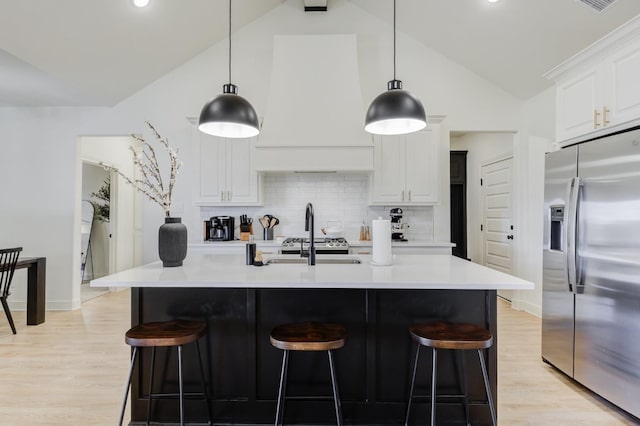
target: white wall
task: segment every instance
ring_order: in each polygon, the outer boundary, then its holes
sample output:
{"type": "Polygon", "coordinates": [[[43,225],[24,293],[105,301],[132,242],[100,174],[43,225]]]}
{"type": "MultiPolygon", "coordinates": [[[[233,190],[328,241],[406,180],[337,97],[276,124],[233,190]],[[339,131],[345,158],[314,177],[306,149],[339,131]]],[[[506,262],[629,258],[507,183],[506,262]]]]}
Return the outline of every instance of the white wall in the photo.
{"type": "Polygon", "coordinates": [[[519,207],[519,223],[523,224],[520,230],[520,237],[516,245],[516,256],[521,260],[516,266],[516,271],[519,277],[534,282],[536,288],[532,291],[516,291],[512,303],[513,308],[525,310],[537,316],[541,316],[542,297],[542,242],[543,220],[544,180],[544,154],[554,149],[555,131],[555,89],[551,88],[530,99],[525,103],[523,111],[523,129],[516,141],[516,154],[519,160],[517,164],[519,171],[519,191],[516,202],[519,207]]]}
{"type": "MultiPolygon", "coordinates": [[[[2,175],[0,179],[0,246],[23,246],[24,250],[21,256],[47,256],[47,309],[71,309],[75,300],[79,300],[80,243],[79,230],[79,194],[80,188],[76,188],[76,176],[80,173],[79,154],[79,149],[76,140],[82,123],[93,115],[94,110],[73,108],[0,108],[0,168],[2,175]]],[[[26,301],[26,274],[19,274],[12,286],[12,302],[26,301]]]]}
{"type": "MultiPolygon", "coordinates": [[[[150,137],[143,122],[147,118],[178,149],[184,164],[175,188],[173,214],[182,216],[191,234],[201,232],[202,223],[199,209],[193,206],[191,186],[194,169],[192,127],[185,118],[198,116],[202,106],[209,98],[218,94],[227,78],[227,42],[223,40],[113,108],[0,108],[0,171],[12,179],[0,178],[0,193],[4,195],[0,207],[0,246],[21,245],[25,247],[24,256],[47,256],[47,309],[70,309],[78,306],[79,286],[74,278],[79,268],[79,238],[74,237],[80,213],[76,201],[79,197],[78,178],[81,172],[78,136],[142,134],[150,137]]],[[[239,86],[240,93],[252,102],[260,116],[264,112],[270,76],[273,34],[357,34],[361,85],[365,105],[386,88],[386,81],[392,78],[390,26],[343,0],[335,0],[327,14],[305,14],[298,0],[290,0],[233,34],[233,82],[239,86]]],[[[398,77],[404,81],[405,86],[423,100],[429,114],[448,116],[442,126],[453,130],[510,131],[517,130],[521,123],[522,103],[478,76],[400,32],[398,36],[398,77]]],[[[145,200],[143,204],[143,262],[157,260],[157,230],[164,220],[161,208],[145,200]]],[[[435,233],[448,236],[448,195],[444,195],[440,211],[434,211],[435,233]]],[[[441,169],[448,177],[448,159],[441,169]]],[[[24,288],[26,284],[20,281],[16,286],[24,288]]]]}

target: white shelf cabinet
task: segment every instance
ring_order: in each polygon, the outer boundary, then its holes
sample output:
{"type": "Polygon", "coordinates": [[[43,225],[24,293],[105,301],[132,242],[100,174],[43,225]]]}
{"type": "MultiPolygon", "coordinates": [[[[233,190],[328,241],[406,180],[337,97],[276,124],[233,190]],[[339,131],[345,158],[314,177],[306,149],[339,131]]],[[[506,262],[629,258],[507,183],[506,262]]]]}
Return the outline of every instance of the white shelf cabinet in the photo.
{"type": "Polygon", "coordinates": [[[196,205],[207,206],[260,205],[261,201],[259,196],[260,184],[260,178],[254,167],[255,143],[255,138],[241,139],[232,139],[220,138],[200,133],[197,153],[198,167],[195,200],[196,205]]]}
{"type": "Polygon", "coordinates": [[[545,75],[556,82],[556,137],[559,142],[567,141],[572,143],[622,128],[628,123],[640,118],[640,79],[636,76],[640,75],[640,18],[636,18],[608,35],[593,45],[563,63],[545,75]]]}
{"type": "Polygon", "coordinates": [[[405,135],[393,136],[374,136],[374,170],[371,181],[371,205],[425,205],[438,203],[439,194],[439,170],[438,163],[440,134],[439,125],[430,125],[426,130],[405,135]]]}

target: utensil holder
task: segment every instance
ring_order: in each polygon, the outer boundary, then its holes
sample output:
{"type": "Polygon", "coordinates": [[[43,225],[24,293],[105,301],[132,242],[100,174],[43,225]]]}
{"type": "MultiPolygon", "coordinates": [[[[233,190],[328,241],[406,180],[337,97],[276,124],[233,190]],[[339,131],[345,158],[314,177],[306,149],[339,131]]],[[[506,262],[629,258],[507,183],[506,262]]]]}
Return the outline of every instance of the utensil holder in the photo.
{"type": "Polygon", "coordinates": [[[266,240],[273,240],[274,238],[274,229],[272,228],[264,228],[263,231],[263,239],[266,240]]]}

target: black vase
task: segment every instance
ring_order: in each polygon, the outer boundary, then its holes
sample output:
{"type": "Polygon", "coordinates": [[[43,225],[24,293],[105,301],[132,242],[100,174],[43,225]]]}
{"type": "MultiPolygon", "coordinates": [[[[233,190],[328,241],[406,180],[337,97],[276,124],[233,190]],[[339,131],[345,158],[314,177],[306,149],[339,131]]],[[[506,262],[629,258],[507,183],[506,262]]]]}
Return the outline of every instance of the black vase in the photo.
{"type": "Polygon", "coordinates": [[[185,225],[181,223],[181,218],[177,217],[165,217],[165,223],[159,227],[158,242],[159,256],[163,263],[163,267],[173,267],[182,266],[183,261],[186,257],[187,251],[187,229],[185,225]]]}

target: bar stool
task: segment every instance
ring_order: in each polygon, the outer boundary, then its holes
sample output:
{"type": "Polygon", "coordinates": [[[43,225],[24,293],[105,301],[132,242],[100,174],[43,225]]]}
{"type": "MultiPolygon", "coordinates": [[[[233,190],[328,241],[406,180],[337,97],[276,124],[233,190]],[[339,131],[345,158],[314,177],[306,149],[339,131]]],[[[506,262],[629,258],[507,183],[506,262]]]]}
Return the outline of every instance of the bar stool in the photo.
{"type": "Polygon", "coordinates": [[[289,351],[327,351],[331,376],[336,417],[338,426],[342,426],[342,413],[332,351],[343,347],[346,340],[346,329],[342,325],[328,323],[306,322],[280,325],[272,329],[270,336],[270,341],[273,346],[283,351],[283,356],[276,412],[275,425],[280,425],[284,416],[284,411],[288,365],[289,351]]]}
{"type": "MultiPolygon", "coordinates": [[[[437,357],[438,349],[469,350],[477,350],[482,371],[484,384],[492,419],[492,424],[496,426],[496,415],[488,379],[483,350],[493,346],[493,336],[487,329],[471,324],[451,324],[439,322],[430,324],[414,324],[409,329],[412,339],[418,343],[415,359],[405,422],[407,426],[410,412],[420,349],[423,346],[432,348],[433,358],[431,384],[431,425],[436,426],[436,391],[437,357]]],[[[464,397],[466,420],[469,425],[468,414],[466,384],[464,382],[464,397]]]]}
{"type": "Polygon", "coordinates": [[[201,375],[203,390],[202,394],[189,394],[189,396],[201,395],[207,405],[209,424],[211,424],[211,409],[207,393],[204,377],[204,372],[198,340],[204,335],[207,327],[205,322],[199,321],[176,320],[165,322],[157,322],[141,324],[128,330],[125,336],[125,342],[133,348],[130,367],[119,424],[122,425],[134,366],[139,347],[152,347],[151,366],[146,424],[148,425],[153,397],[178,396],[180,409],[180,425],[184,425],[184,401],[182,359],[182,349],[185,344],[195,342],[201,375]],[[179,394],[166,394],[152,393],[154,375],[156,347],[177,347],[178,359],[178,372],[179,394]]]}

